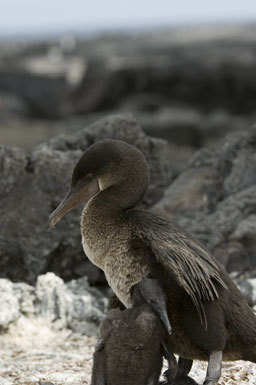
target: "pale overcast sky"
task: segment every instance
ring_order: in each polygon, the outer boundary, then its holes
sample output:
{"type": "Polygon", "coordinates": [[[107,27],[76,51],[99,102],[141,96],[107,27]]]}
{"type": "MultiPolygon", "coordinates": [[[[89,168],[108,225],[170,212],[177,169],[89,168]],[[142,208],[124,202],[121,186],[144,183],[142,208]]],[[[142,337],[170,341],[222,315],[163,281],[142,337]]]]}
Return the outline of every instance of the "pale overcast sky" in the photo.
{"type": "Polygon", "coordinates": [[[154,1],[146,0],[39,0],[0,0],[0,34],[15,34],[31,32],[47,32],[77,30],[86,30],[102,28],[113,29],[117,28],[159,26],[163,25],[184,24],[193,24],[199,22],[210,22],[256,20],[256,0],[216,0],[212,1],[200,0],[180,0],[176,1],[166,0],[158,0],[154,1]]]}

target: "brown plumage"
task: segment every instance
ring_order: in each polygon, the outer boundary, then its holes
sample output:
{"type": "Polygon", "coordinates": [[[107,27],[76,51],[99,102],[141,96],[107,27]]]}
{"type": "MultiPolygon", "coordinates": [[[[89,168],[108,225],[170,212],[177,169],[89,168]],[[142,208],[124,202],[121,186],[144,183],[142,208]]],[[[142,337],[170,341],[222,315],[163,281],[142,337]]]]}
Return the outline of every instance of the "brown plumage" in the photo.
{"type": "Polygon", "coordinates": [[[170,222],[151,211],[136,209],[136,205],[141,201],[148,187],[149,173],[147,164],[141,152],[134,147],[120,141],[112,140],[103,140],[90,147],[79,160],[73,171],[71,187],[65,198],[50,217],[51,226],[57,223],[65,213],[81,202],[86,202],[82,215],[81,222],[82,241],[84,250],[89,259],[104,271],[109,284],[123,304],[127,307],[131,306],[131,288],[147,276],[154,278],[162,284],[166,293],[168,312],[173,331],[169,341],[172,351],[187,359],[198,359],[209,360],[207,376],[204,384],[211,385],[216,384],[220,375],[222,357],[227,360],[236,359],[244,359],[256,362],[256,318],[239,291],[221,266],[207,250],[176,224],[170,222]]]}

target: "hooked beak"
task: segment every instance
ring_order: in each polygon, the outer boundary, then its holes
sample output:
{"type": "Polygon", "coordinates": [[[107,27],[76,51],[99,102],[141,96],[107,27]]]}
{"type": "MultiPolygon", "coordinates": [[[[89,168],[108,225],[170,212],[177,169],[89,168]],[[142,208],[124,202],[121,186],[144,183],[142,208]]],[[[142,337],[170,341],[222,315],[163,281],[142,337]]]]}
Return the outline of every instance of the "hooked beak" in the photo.
{"type": "Polygon", "coordinates": [[[172,334],[172,327],[171,327],[169,319],[167,313],[163,312],[164,313],[160,314],[160,317],[167,330],[168,334],[172,334]]]}
{"type": "Polygon", "coordinates": [[[168,334],[171,334],[172,332],[172,328],[169,319],[167,311],[167,309],[162,306],[158,304],[153,304],[152,306],[155,311],[160,318],[164,325],[167,330],[168,334]]]}
{"type": "Polygon", "coordinates": [[[58,206],[52,213],[49,218],[49,223],[52,228],[61,220],[63,216],[71,210],[78,205],[83,202],[87,202],[90,198],[97,194],[100,190],[98,185],[98,181],[95,179],[81,186],[79,184],[75,186],[70,188],[61,202],[58,206]]]}

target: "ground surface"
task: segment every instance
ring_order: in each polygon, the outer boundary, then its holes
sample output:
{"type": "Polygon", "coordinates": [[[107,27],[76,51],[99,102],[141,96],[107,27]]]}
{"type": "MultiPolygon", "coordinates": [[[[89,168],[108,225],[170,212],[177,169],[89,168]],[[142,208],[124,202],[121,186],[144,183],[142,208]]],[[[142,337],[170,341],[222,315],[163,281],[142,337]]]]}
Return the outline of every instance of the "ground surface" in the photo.
{"type": "MultiPolygon", "coordinates": [[[[90,379],[92,363],[92,356],[95,342],[95,338],[90,338],[73,333],[67,330],[60,330],[54,329],[43,319],[34,319],[20,318],[16,324],[11,326],[9,332],[4,334],[0,335],[1,354],[0,363],[0,385],[12,385],[16,384],[31,385],[38,385],[46,381],[50,381],[57,385],[77,385],[90,384],[90,379]]],[[[234,363],[224,363],[222,377],[219,383],[221,385],[252,385],[256,383],[256,364],[241,361],[234,363]]],[[[190,375],[201,385],[204,378],[206,367],[206,363],[195,362],[190,375]]]]}

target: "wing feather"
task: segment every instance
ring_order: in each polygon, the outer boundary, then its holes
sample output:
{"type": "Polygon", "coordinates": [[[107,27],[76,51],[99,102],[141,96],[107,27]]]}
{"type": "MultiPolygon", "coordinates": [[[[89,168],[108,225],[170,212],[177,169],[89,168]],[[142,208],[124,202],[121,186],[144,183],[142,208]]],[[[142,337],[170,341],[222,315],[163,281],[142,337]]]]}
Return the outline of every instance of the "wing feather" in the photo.
{"type": "Polygon", "coordinates": [[[227,289],[227,287],[222,278],[220,270],[212,255],[198,242],[190,235],[177,225],[172,223],[165,219],[150,211],[133,209],[130,217],[133,221],[133,229],[135,229],[135,236],[148,246],[158,262],[168,271],[173,272],[178,284],[182,286],[191,298],[196,308],[203,327],[207,330],[207,321],[204,309],[204,302],[214,301],[219,298],[216,283],[227,289]]]}

